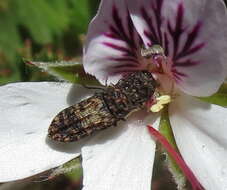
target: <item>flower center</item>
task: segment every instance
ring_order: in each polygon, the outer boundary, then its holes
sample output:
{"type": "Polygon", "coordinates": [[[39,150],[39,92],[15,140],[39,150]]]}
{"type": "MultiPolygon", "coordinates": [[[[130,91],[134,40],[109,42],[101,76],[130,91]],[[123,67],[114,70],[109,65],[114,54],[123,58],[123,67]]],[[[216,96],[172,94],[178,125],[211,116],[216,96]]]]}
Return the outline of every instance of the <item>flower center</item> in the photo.
{"type": "Polygon", "coordinates": [[[141,54],[143,58],[143,62],[145,63],[146,67],[147,70],[151,72],[156,79],[159,84],[156,95],[153,100],[150,109],[153,112],[158,112],[163,108],[165,104],[169,104],[170,103],[172,99],[171,97],[175,96],[174,91],[174,85],[175,81],[174,79],[174,75],[172,71],[172,60],[166,56],[165,57],[164,50],[160,45],[154,45],[146,49],[145,48],[141,48],[141,54]]]}
{"type": "Polygon", "coordinates": [[[167,74],[170,76],[172,76],[171,67],[172,63],[171,60],[166,57],[164,53],[164,49],[159,45],[154,45],[146,49],[142,48],[141,50],[141,54],[145,59],[145,60],[147,67],[148,70],[153,73],[163,74],[167,74]]]}

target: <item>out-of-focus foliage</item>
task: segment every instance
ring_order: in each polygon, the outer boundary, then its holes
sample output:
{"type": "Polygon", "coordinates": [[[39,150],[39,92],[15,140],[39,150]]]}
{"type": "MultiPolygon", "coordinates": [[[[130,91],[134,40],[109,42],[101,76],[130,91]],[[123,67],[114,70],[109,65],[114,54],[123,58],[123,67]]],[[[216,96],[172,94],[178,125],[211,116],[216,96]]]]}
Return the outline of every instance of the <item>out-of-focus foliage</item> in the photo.
{"type": "MultiPolygon", "coordinates": [[[[45,72],[40,71],[37,67],[25,64],[23,60],[38,61],[42,62],[49,61],[56,63],[63,60],[67,61],[76,62],[81,59],[83,42],[87,31],[88,24],[96,12],[100,0],[0,0],[0,85],[11,82],[22,81],[56,80],[45,72]]],[[[18,189],[22,190],[33,189],[80,189],[82,172],[81,168],[77,168],[77,170],[70,170],[69,172],[65,172],[60,176],[52,179],[45,182],[35,183],[31,179],[27,179],[28,182],[23,181],[20,183],[9,183],[2,185],[0,183],[0,189],[18,189]]],[[[52,72],[59,73],[59,69],[58,65],[48,65],[52,68],[52,72]]],[[[64,75],[67,79],[73,75],[73,70],[70,69],[71,73],[64,75]]],[[[39,175],[37,181],[44,180],[39,175]]],[[[64,67],[65,70],[69,69],[68,67],[64,67]]],[[[71,66],[75,69],[76,66],[71,66]]],[[[74,79],[77,79],[75,75],[74,79]]],[[[61,170],[55,170],[59,172],[61,170]]]]}
{"type": "Polygon", "coordinates": [[[226,82],[222,84],[218,91],[214,94],[208,97],[199,97],[200,100],[213,104],[219,105],[220,106],[227,107],[227,84],[226,82]]]}
{"type": "Polygon", "coordinates": [[[88,74],[84,71],[83,64],[81,64],[81,60],[78,60],[78,63],[75,59],[74,61],[70,61],[48,62],[31,62],[29,61],[26,63],[31,64],[39,68],[53,76],[54,76],[60,80],[69,81],[67,82],[75,83],[83,85],[101,85],[95,77],[88,74]]]}
{"type": "Polygon", "coordinates": [[[21,81],[45,80],[50,79],[43,73],[37,73],[36,69],[26,66],[22,60],[24,58],[31,60],[47,61],[60,60],[68,60],[82,54],[82,47],[81,40],[86,32],[87,30],[87,26],[97,9],[99,0],[0,0],[0,84],[3,84],[7,82],[21,81]]]}

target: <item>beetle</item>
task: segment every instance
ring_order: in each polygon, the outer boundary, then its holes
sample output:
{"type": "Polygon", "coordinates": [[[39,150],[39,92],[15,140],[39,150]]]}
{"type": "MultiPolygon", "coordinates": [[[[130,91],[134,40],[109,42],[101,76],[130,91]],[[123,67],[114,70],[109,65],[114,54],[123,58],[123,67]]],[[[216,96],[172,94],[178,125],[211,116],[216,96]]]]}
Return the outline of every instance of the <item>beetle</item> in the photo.
{"type": "Polygon", "coordinates": [[[119,80],[117,84],[108,86],[101,91],[97,92],[92,96],[80,102],[65,109],[58,113],[51,123],[48,130],[48,137],[54,140],[62,142],[71,142],[76,141],[84,137],[89,136],[96,131],[102,130],[113,126],[117,126],[117,124],[120,120],[124,120],[133,112],[143,108],[145,106],[146,102],[150,100],[154,94],[157,84],[151,73],[147,71],[136,71],[138,72],[131,73],[127,76],[119,80]]]}

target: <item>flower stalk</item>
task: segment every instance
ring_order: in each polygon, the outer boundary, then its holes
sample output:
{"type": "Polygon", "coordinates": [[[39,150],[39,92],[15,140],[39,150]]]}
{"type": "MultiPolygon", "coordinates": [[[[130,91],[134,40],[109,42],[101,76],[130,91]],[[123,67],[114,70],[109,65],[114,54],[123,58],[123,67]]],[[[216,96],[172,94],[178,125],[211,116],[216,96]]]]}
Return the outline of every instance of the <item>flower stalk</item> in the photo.
{"type": "Polygon", "coordinates": [[[150,134],[157,139],[158,142],[161,143],[161,144],[171,156],[178,164],[181,169],[187,178],[190,182],[192,186],[193,190],[204,190],[204,189],[197,179],[196,177],[180,155],[168,141],[159,131],[155,129],[150,125],[147,126],[147,127],[150,134]]]}

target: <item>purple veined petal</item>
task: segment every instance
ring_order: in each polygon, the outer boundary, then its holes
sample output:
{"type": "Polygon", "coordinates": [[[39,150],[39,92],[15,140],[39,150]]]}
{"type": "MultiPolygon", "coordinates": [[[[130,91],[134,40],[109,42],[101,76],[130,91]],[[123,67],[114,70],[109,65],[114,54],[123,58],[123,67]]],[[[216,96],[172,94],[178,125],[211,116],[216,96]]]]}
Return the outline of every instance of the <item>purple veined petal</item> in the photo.
{"type": "Polygon", "coordinates": [[[72,86],[71,84],[61,83],[40,82],[38,83],[16,83],[3,86],[0,87],[0,154],[3,156],[0,156],[0,182],[12,181],[25,178],[45,171],[60,165],[74,158],[80,154],[81,147],[86,143],[87,139],[70,144],[50,143],[47,138],[47,133],[49,125],[54,116],[61,110],[78,101],[82,98],[86,98],[86,96],[91,95],[92,92],[79,86],[72,86]]]}
{"type": "Polygon", "coordinates": [[[219,190],[225,190],[227,187],[227,163],[226,159],[227,155],[227,150],[226,152],[227,145],[226,128],[227,118],[226,120],[227,109],[220,106],[208,104],[190,96],[182,95],[176,99],[176,102],[173,102],[170,106],[170,120],[172,128],[174,133],[175,139],[182,156],[186,162],[190,167],[203,186],[208,190],[218,189],[219,190]]]}
{"type": "Polygon", "coordinates": [[[82,163],[84,171],[84,185],[83,190],[117,190],[121,189],[128,190],[151,189],[151,183],[152,173],[155,151],[155,142],[150,136],[145,124],[152,123],[157,130],[159,123],[157,116],[148,114],[141,111],[130,116],[129,120],[114,130],[105,131],[103,136],[98,135],[89,144],[82,148],[82,153],[83,161],[82,163]],[[113,133],[114,131],[116,136],[107,141],[109,135],[113,133]],[[96,145],[92,142],[96,142],[96,145]]]}
{"type": "Polygon", "coordinates": [[[147,47],[153,44],[159,44],[165,49],[165,53],[167,57],[171,58],[172,62],[172,72],[178,87],[188,94],[196,96],[208,96],[216,92],[227,73],[226,55],[227,49],[226,43],[227,39],[226,11],[223,1],[219,0],[207,1],[209,0],[202,1],[190,0],[186,1],[180,0],[174,0],[170,1],[166,0],[137,0],[133,3],[127,0],[130,14],[134,24],[144,43],[147,47]],[[221,30],[217,30],[217,28],[221,28],[221,30]]]}
{"type": "Polygon", "coordinates": [[[130,15],[136,28],[142,39],[145,47],[149,47],[154,44],[158,44],[162,45],[162,39],[163,41],[162,32],[163,19],[162,10],[163,4],[163,0],[136,0],[132,3],[130,0],[126,0],[129,9],[130,15]]]}
{"type": "Polygon", "coordinates": [[[111,82],[115,83],[122,75],[138,70],[142,70],[143,66],[141,62],[139,62],[140,57],[140,53],[141,41],[134,27],[124,0],[102,0],[99,10],[96,16],[92,21],[89,26],[86,44],[84,50],[84,65],[85,71],[93,75],[98,79],[104,84],[108,78],[111,78],[111,82]]]}

